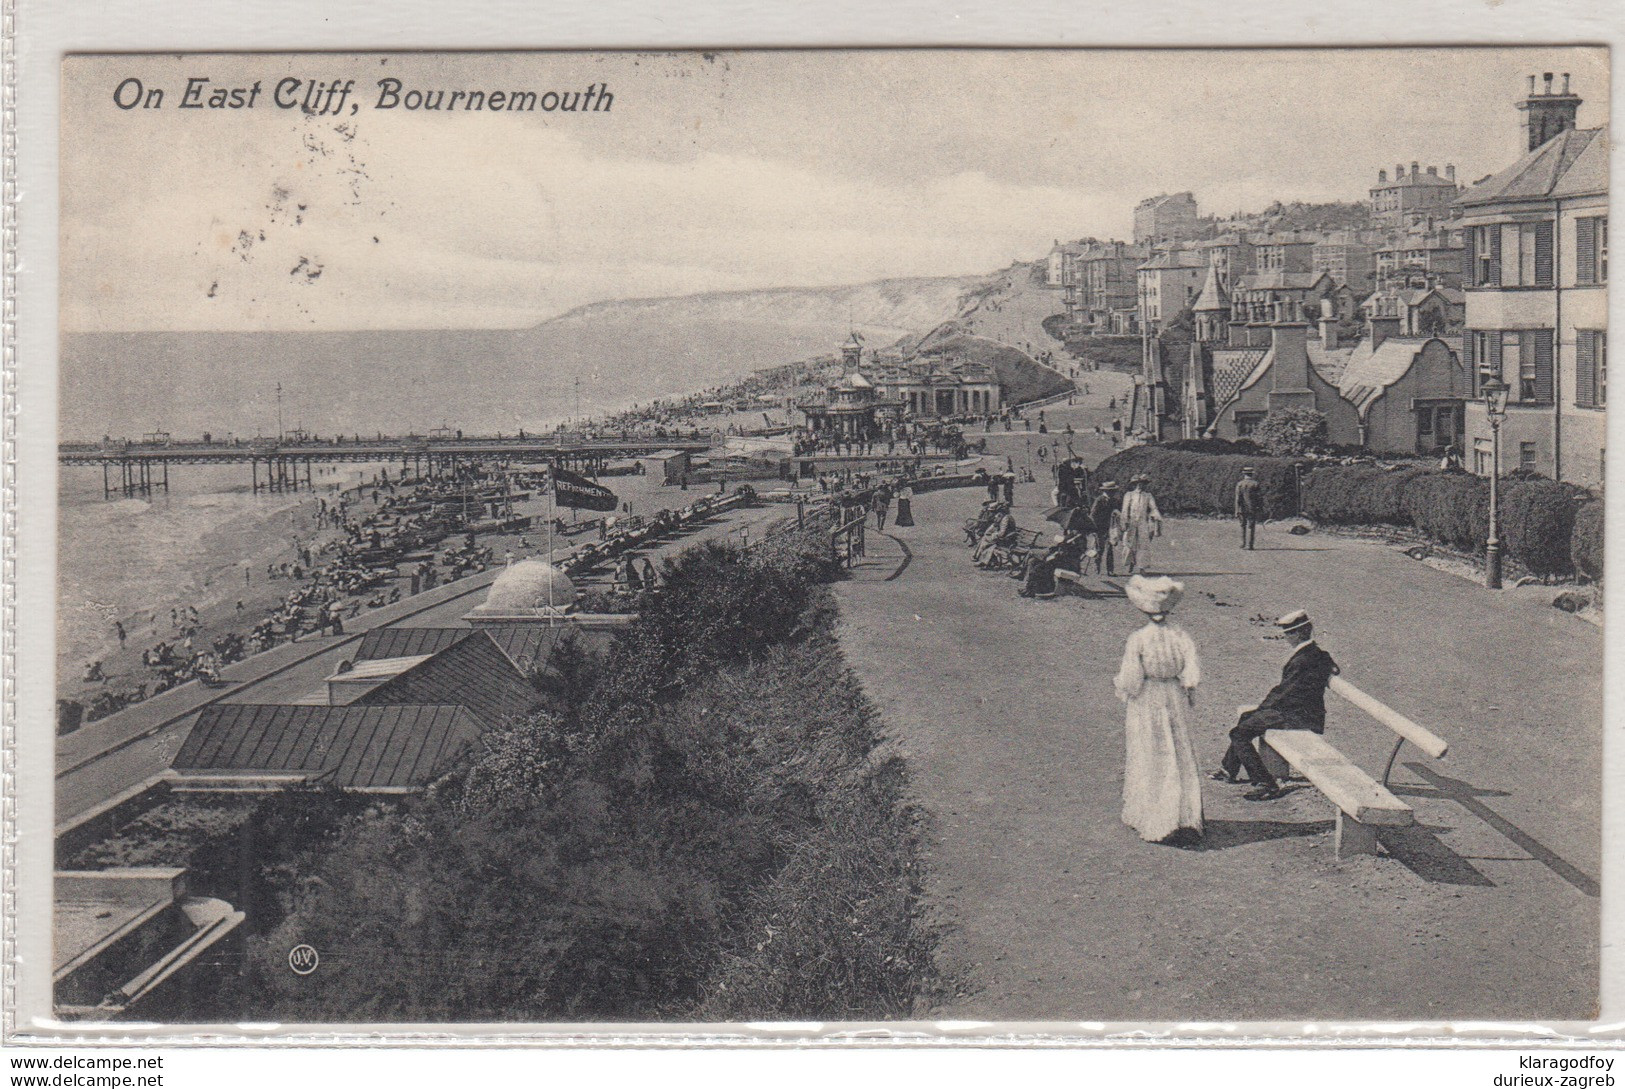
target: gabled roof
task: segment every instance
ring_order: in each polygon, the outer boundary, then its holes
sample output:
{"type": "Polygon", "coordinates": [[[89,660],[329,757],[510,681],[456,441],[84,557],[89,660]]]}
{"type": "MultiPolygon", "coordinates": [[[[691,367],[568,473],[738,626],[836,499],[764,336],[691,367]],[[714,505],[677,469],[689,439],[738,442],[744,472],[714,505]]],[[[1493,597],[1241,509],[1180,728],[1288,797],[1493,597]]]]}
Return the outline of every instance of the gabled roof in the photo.
{"type": "Polygon", "coordinates": [[[463,707],[447,705],[365,706],[334,707],[214,703],[203,710],[171,766],[184,777],[257,774],[301,779],[355,789],[411,788],[423,786],[448,770],[453,760],[483,732],[479,721],[463,707]]]}
{"type": "Polygon", "coordinates": [[[1181,250],[1165,250],[1158,253],[1148,261],[1138,266],[1139,270],[1179,269],[1199,269],[1206,263],[1197,255],[1181,250]]]}
{"type": "Polygon", "coordinates": [[[1305,345],[1311,366],[1328,384],[1337,385],[1356,351],[1356,346],[1352,344],[1346,347],[1327,349],[1320,340],[1310,338],[1305,345]]]}
{"type": "Polygon", "coordinates": [[[1379,396],[1408,373],[1432,338],[1419,339],[1390,337],[1372,349],[1368,342],[1362,342],[1337,383],[1340,394],[1354,405],[1362,415],[1379,396]]]}
{"type": "Polygon", "coordinates": [[[509,656],[483,631],[471,631],[470,636],[427,658],[359,696],[351,706],[394,704],[455,704],[467,708],[487,727],[496,727],[537,707],[539,696],[509,656]]]}
{"type": "Polygon", "coordinates": [[[1462,206],[1585,195],[1606,194],[1608,190],[1607,137],[1605,128],[1585,129],[1568,129],[1523,156],[1507,168],[1472,186],[1458,201],[1462,206]]]}
{"type": "Polygon", "coordinates": [[[1194,312],[1228,311],[1231,307],[1231,301],[1220,280],[1216,270],[1210,269],[1202,289],[1193,307],[1194,312]]]}
{"type": "MultiPolygon", "coordinates": [[[[355,654],[356,671],[362,670],[364,662],[377,658],[401,657],[418,654],[436,654],[475,635],[475,629],[466,627],[410,628],[386,627],[367,632],[355,654]]],[[[513,624],[509,625],[485,625],[478,629],[491,639],[520,671],[526,673],[545,666],[554,646],[571,635],[591,641],[593,633],[578,631],[573,625],[513,624]]]]}

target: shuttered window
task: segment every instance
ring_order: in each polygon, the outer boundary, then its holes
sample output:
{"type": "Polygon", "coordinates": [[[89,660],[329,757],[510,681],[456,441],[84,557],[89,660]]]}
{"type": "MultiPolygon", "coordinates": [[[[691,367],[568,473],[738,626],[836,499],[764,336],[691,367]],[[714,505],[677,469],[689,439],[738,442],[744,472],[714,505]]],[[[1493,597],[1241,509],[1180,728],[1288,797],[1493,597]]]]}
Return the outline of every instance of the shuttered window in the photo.
{"type": "Polygon", "coordinates": [[[1607,282],[1607,216],[1576,219],[1576,283],[1584,285],[1601,284],[1607,282]]]}
{"type": "Polygon", "coordinates": [[[1463,357],[1462,361],[1467,373],[1473,397],[1479,397],[1480,378],[1475,363],[1477,357],[1476,348],[1476,340],[1482,334],[1469,330],[1463,339],[1462,353],[1463,357]]]}
{"type": "Polygon", "coordinates": [[[1576,378],[1575,405],[1582,407],[1604,407],[1606,403],[1606,332],[1599,330],[1580,330],[1576,337],[1576,378]]]}
{"type": "Polygon", "coordinates": [[[1554,375],[1553,371],[1554,355],[1554,339],[1552,330],[1535,330],[1525,334],[1532,342],[1535,370],[1535,394],[1533,400],[1538,403],[1549,404],[1554,400],[1554,375]]]}
{"type": "Polygon", "coordinates": [[[1554,282],[1553,275],[1553,224],[1550,220],[1534,224],[1533,237],[1534,252],[1533,259],[1533,283],[1538,286],[1552,286],[1554,282]]]}

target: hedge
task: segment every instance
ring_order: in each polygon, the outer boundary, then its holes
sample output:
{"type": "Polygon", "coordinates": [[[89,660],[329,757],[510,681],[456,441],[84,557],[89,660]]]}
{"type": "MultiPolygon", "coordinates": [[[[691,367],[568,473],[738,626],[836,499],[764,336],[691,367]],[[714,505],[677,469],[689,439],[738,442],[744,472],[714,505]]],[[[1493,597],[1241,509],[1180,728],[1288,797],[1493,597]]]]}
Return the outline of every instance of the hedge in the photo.
{"type": "MultiPolygon", "coordinates": [[[[1489,482],[1474,475],[1409,468],[1385,469],[1370,465],[1333,465],[1314,469],[1305,476],[1302,487],[1304,513],[1319,522],[1343,525],[1387,524],[1413,527],[1435,541],[1462,551],[1482,552],[1488,535],[1489,482]]],[[[1537,477],[1506,481],[1501,490],[1501,527],[1505,554],[1536,575],[1565,574],[1574,570],[1572,539],[1575,535],[1577,504],[1571,487],[1537,477]]]]}
{"type": "MultiPolygon", "coordinates": [[[[1098,479],[1114,479],[1126,487],[1131,476],[1144,473],[1161,509],[1167,513],[1232,515],[1235,487],[1244,465],[1253,465],[1265,495],[1268,517],[1279,518],[1299,512],[1319,523],[1350,526],[1389,525],[1412,527],[1437,543],[1462,551],[1482,553],[1488,534],[1489,483],[1471,474],[1406,466],[1386,468],[1370,464],[1326,465],[1307,470],[1299,486],[1295,459],[1231,453],[1207,453],[1161,445],[1141,445],[1117,453],[1101,462],[1098,479]]],[[[1602,578],[1603,504],[1576,498],[1575,488],[1539,477],[1521,476],[1502,481],[1500,516],[1504,555],[1539,576],[1569,574],[1577,569],[1594,579],[1602,578]]]]}
{"type": "Polygon", "coordinates": [[[1593,580],[1600,582],[1603,576],[1605,525],[1605,507],[1602,501],[1588,501],[1580,504],[1575,512],[1570,547],[1570,554],[1576,569],[1593,580]]]}
{"type": "Polygon", "coordinates": [[[1103,460],[1097,471],[1097,480],[1116,480],[1126,491],[1130,477],[1142,473],[1149,477],[1149,488],[1164,514],[1182,513],[1231,515],[1234,511],[1234,492],[1244,466],[1252,466],[1262,487],[1268,518],[1286,517],[1298,511],[1294,460],[1239,454],[1206,454],[1170,449],[1164,446],[1144,445],[1126,449],[1103,460]]]}

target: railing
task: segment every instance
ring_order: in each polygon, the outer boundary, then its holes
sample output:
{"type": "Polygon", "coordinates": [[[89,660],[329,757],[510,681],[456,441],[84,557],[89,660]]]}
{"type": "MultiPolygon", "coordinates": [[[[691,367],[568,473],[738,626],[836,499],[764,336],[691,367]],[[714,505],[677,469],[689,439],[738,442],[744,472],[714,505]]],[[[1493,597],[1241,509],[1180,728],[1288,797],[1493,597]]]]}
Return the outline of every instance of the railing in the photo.
{"type": "Polygon", "coordinates": [[[837,526],[831,533],[831,554],[835,561],[849,567],[865,555],[865,529],[868,512],[861,508],[850,508],[856,514],[837,526]]]}

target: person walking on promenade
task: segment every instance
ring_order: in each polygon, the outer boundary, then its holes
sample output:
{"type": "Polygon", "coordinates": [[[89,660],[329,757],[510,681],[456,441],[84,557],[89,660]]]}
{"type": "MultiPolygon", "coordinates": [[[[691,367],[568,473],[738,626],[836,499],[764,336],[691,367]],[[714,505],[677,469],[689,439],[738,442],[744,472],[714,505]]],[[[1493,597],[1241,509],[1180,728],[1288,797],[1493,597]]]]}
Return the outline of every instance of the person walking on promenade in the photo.
{"type": "Polygon", "coordinates": [[[1121,512],[1122,550],[1128,572],[1133,574],[1141,570],[1144,556],[1150,541],[1160,533],[1162,518],[1154,498],[1145,488],[1149,478],[1141,474],[1132,478],[1130,491],[1124,495],[1121,512]]]}
{"type": "Polygon", "coordinates": [[[1244,796],[1250,800],[1261,801],[1280,797],[1284,792],[1265,765],[1253,742],[1270,729],[1303,729],[1319,734],[1325,730],[1324,692],[1332,677],[1341,671],[1331,656],[1314,641],[1312,621],[1302,609],[1280,616],[1275,623],[1292,646],[1279,680],[1257,707],[1242,714],[1236,726],[1229,732],[1230,744],[1213,779],[1235,783],[1243,767],[1256,789],[1244,796]]]}
{"type": "Polygon", "coordinates": [[[1234,511],[1241,528],[1241,548],[1253,551],[1256,526],[1264,512],[1263,493],[1252,466],[1246,466],[1241,470],[1242,476],[1235,489],[1234,502],[1234,511]]]}
{"type": "Polygon", "coordinates": [[[913,494],[912,485],[905,479],[899,485],[895,496],[897,506],[894,521],[894,527],[911,527],[915,525],[911,510],[913,494]]]}
{"type": "Polygon", "coordinates": [[[1016,477],[1013,470],[1002,475],[1002,483],[1003,501],[1008,505],[1013,506],[1014,498],[1014,488],[1016,481],[1016,477]]]}
{"type": "Polygon", "coordinates": [[[1102,483],[1100,491],[1091,504],[1088,513],[1088,518],[1095,541],[1095,574],[1115,575],[1113,525],[1119,502],[1117,482],[1109,480],[1102,483]]]}
{"type": "Polygon", "coordinates": [[[1166,618],[1182,596],[1183,585],[1166,577],[1150,579],[1135,575],[1125,590],[1131,604],[1149,617],[1149,622],[1130,636],[1113,687],[1126,705],[1125,752],[1122,820],[1147,841],[1188,847],[1200,839],[1203,829],[1201,785],[1188,723],[1200,677],[1200,663],[1195,645],[1189,634],[1166,618]]]}
{"type": "Polygon", "coordinates": [[[892,493],[889,486],[883,483],[874,490],[871,502],[871,508],[875,516],[877,531],[884,531],[892,499],[892,493]]]}

